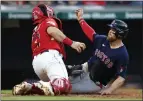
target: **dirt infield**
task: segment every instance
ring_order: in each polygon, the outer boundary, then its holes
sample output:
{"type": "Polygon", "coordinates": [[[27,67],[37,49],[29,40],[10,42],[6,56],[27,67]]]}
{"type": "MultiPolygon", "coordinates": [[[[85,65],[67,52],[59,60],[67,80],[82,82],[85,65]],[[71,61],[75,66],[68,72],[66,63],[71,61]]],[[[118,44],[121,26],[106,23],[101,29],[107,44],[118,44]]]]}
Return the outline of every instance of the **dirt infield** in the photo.
{"type": "MultiPolygon", "coordinates": [[[[76,97],[84,99],[84,98],[88,98],[103,99],[142,99],[142,91],[143,90],[139,89],[131,88],[133,89],[129,88],[131,89],[127,88],[123,88],[118,90],[117,91],[110,95],[104,95],[102,96],[98,94],[76,94],[62,95],[62,97],[65,97],[76,98],[76,97]]],[[[9,97],[16,97],[14,96],[11,94],[11,91],[5,92],[7,91],[2,91],[1,96],[4,98],[9,98],[7,97],[11,98],[9,97]]],[[[17,97],[19,96],[15,96],[17,97]]]]}
{"type": "Polygon", "coordinates": [[[142,99],[142,90],[140,89],[127,89],[123,88],[118,90],[117,91],[110,95],[105,95],[101,96],[100,94],[71,94],[68,96],[75,96],[86,97],[101,98],[120,98],[118,99],[124,98],[122,99],[127,98],[133,98],[142,99]]]}

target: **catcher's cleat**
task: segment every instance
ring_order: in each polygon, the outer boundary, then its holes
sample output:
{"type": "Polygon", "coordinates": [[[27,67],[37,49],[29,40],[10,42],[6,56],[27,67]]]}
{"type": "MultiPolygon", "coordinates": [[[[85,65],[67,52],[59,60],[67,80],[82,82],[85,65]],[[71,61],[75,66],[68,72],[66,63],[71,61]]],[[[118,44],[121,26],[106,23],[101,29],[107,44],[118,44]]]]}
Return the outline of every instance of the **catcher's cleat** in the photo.
{"type": "Polygon", "coordinates": [[[54,96],[55,94],[54,93],[51,85],[50,82],[46,82],[40,81],[36,83],[34,83],[35,87],[39,88],[40,90],[44,92],[44,95],[50,95],[54,96]]]}
{"type": "Polygon", "coordinates": [[[26,95],[26,94],[31,88],[31,84],[28,83],[24,81],[25,82],[23,82],[19,84],[14,86],[12,90],[12,94],[15,95],[26,95]]]}

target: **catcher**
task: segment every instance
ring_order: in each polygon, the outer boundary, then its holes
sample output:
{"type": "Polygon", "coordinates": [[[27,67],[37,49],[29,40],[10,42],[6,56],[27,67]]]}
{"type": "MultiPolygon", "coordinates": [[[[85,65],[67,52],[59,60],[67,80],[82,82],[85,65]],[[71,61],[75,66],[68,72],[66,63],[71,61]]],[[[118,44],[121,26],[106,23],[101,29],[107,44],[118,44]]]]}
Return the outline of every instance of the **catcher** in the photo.
{"type": "Polygon", "coordinates": [[[111,28],[110,29],[107,35],[108,36],[97,34],[86,22],[83,18],[83,10],[81,9],[77,9],[76,12],[77,19],[82,29],[85,34],[93,44],[94,50],[93,55],[86,63],[79,65],[71,66],[67,66],[68,70],[69,73],[71,77],[70,80],[72,84],[72,93],[88,93],[97,92],[101,94],[102,95],[106,94],[110,94],[113,92],[123,84],[126,78],[127,64],[128,66],[129,58],[128,53],[126,48],[122,41],[127,35],[129,30],[127,25],[124,21],[120,20],[113,20],[111,24],[107,25],[111,28]],[[74,74],[80,72],[84,72],[79,74],[81,75],[79,76],[75,76],[74,74]]]}
{"type": "Polygon", "coordinates": [[[34,30],[33,28],[32,42],[31,46],[33,55],[33,63],[32,61],[33,68],[37,76],[39,77],[40,81],[34,82],[25,81],[13,87],[13,95],[24,95],[29,93],[33,94],[48,95],[57,95],[66,94],[70,93],[71,89],[71,85],[69,79],[68,80],[68,75],[65,64],[64,63],[62,59],[62,58],[66,58],[65,52],[64,49],[64,44],[65,44],[76,50],[79,53],[86,48],[85,44],[80,42],[73,41],[62,33],[62,24],[61,20],[55,17],[54,14],[54,9],[49,6],[44,4],[40,4],[40,5],[35,6],[32,11],[32,17],[33,23],[35,26],[34,30]]]}

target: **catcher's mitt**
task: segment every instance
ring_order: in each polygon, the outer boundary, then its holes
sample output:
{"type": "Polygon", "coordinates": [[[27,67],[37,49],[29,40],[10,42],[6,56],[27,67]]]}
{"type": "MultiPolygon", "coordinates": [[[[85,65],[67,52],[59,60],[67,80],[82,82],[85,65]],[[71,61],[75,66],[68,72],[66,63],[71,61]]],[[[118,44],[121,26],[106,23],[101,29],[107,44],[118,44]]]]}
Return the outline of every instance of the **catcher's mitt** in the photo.
{"type": "Polygon", "coordinates": [[[77,76],[84,72],[82,69],[82,66],[80,65],[66,65],[67,71],[69,76],[77,76]]]}

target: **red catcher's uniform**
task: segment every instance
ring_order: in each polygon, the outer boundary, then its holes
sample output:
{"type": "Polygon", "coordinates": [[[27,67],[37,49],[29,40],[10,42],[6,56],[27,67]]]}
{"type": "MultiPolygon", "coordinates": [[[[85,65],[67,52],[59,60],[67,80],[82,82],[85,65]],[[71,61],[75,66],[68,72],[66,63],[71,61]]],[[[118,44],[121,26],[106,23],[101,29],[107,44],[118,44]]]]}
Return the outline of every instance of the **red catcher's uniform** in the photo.
{"type": "Polygon", "coordinates": [[[59,78],[64,78],[68,80],[68,76],[66,68],[64,63],[62,59],[62,56],[65,56],[63,44],[57,41],[51,36],[47,33],[47,29],[49,26],[53,26],[58,28],[60,29],[62,28],[62,24],[59,19],[53,18],[47,18],[41,23],[36,26],[33,31],[32,42],[33,60],[32,64],[35,72],[40,79],[44,81],[49,81],[50,79],[51,83],[54,79],[59,78]]]}
{"type": "Polygon", "coordinates": [[[45,20],[40,24],[39,24],[34,28],[32,38],[32,48],[33,56],[38,55],[38,54],[50,49],[53,49],[59,51],[64,57],[65,59],[66,55],[64,50],[64,46],[63,43],[57,42],[54,38],[49,35],[48,36],[47,29],[47,28],[51,26],[56,27],[62,31],[62,24],[60,20],[56,18],[48,18],[45,20]]]}

